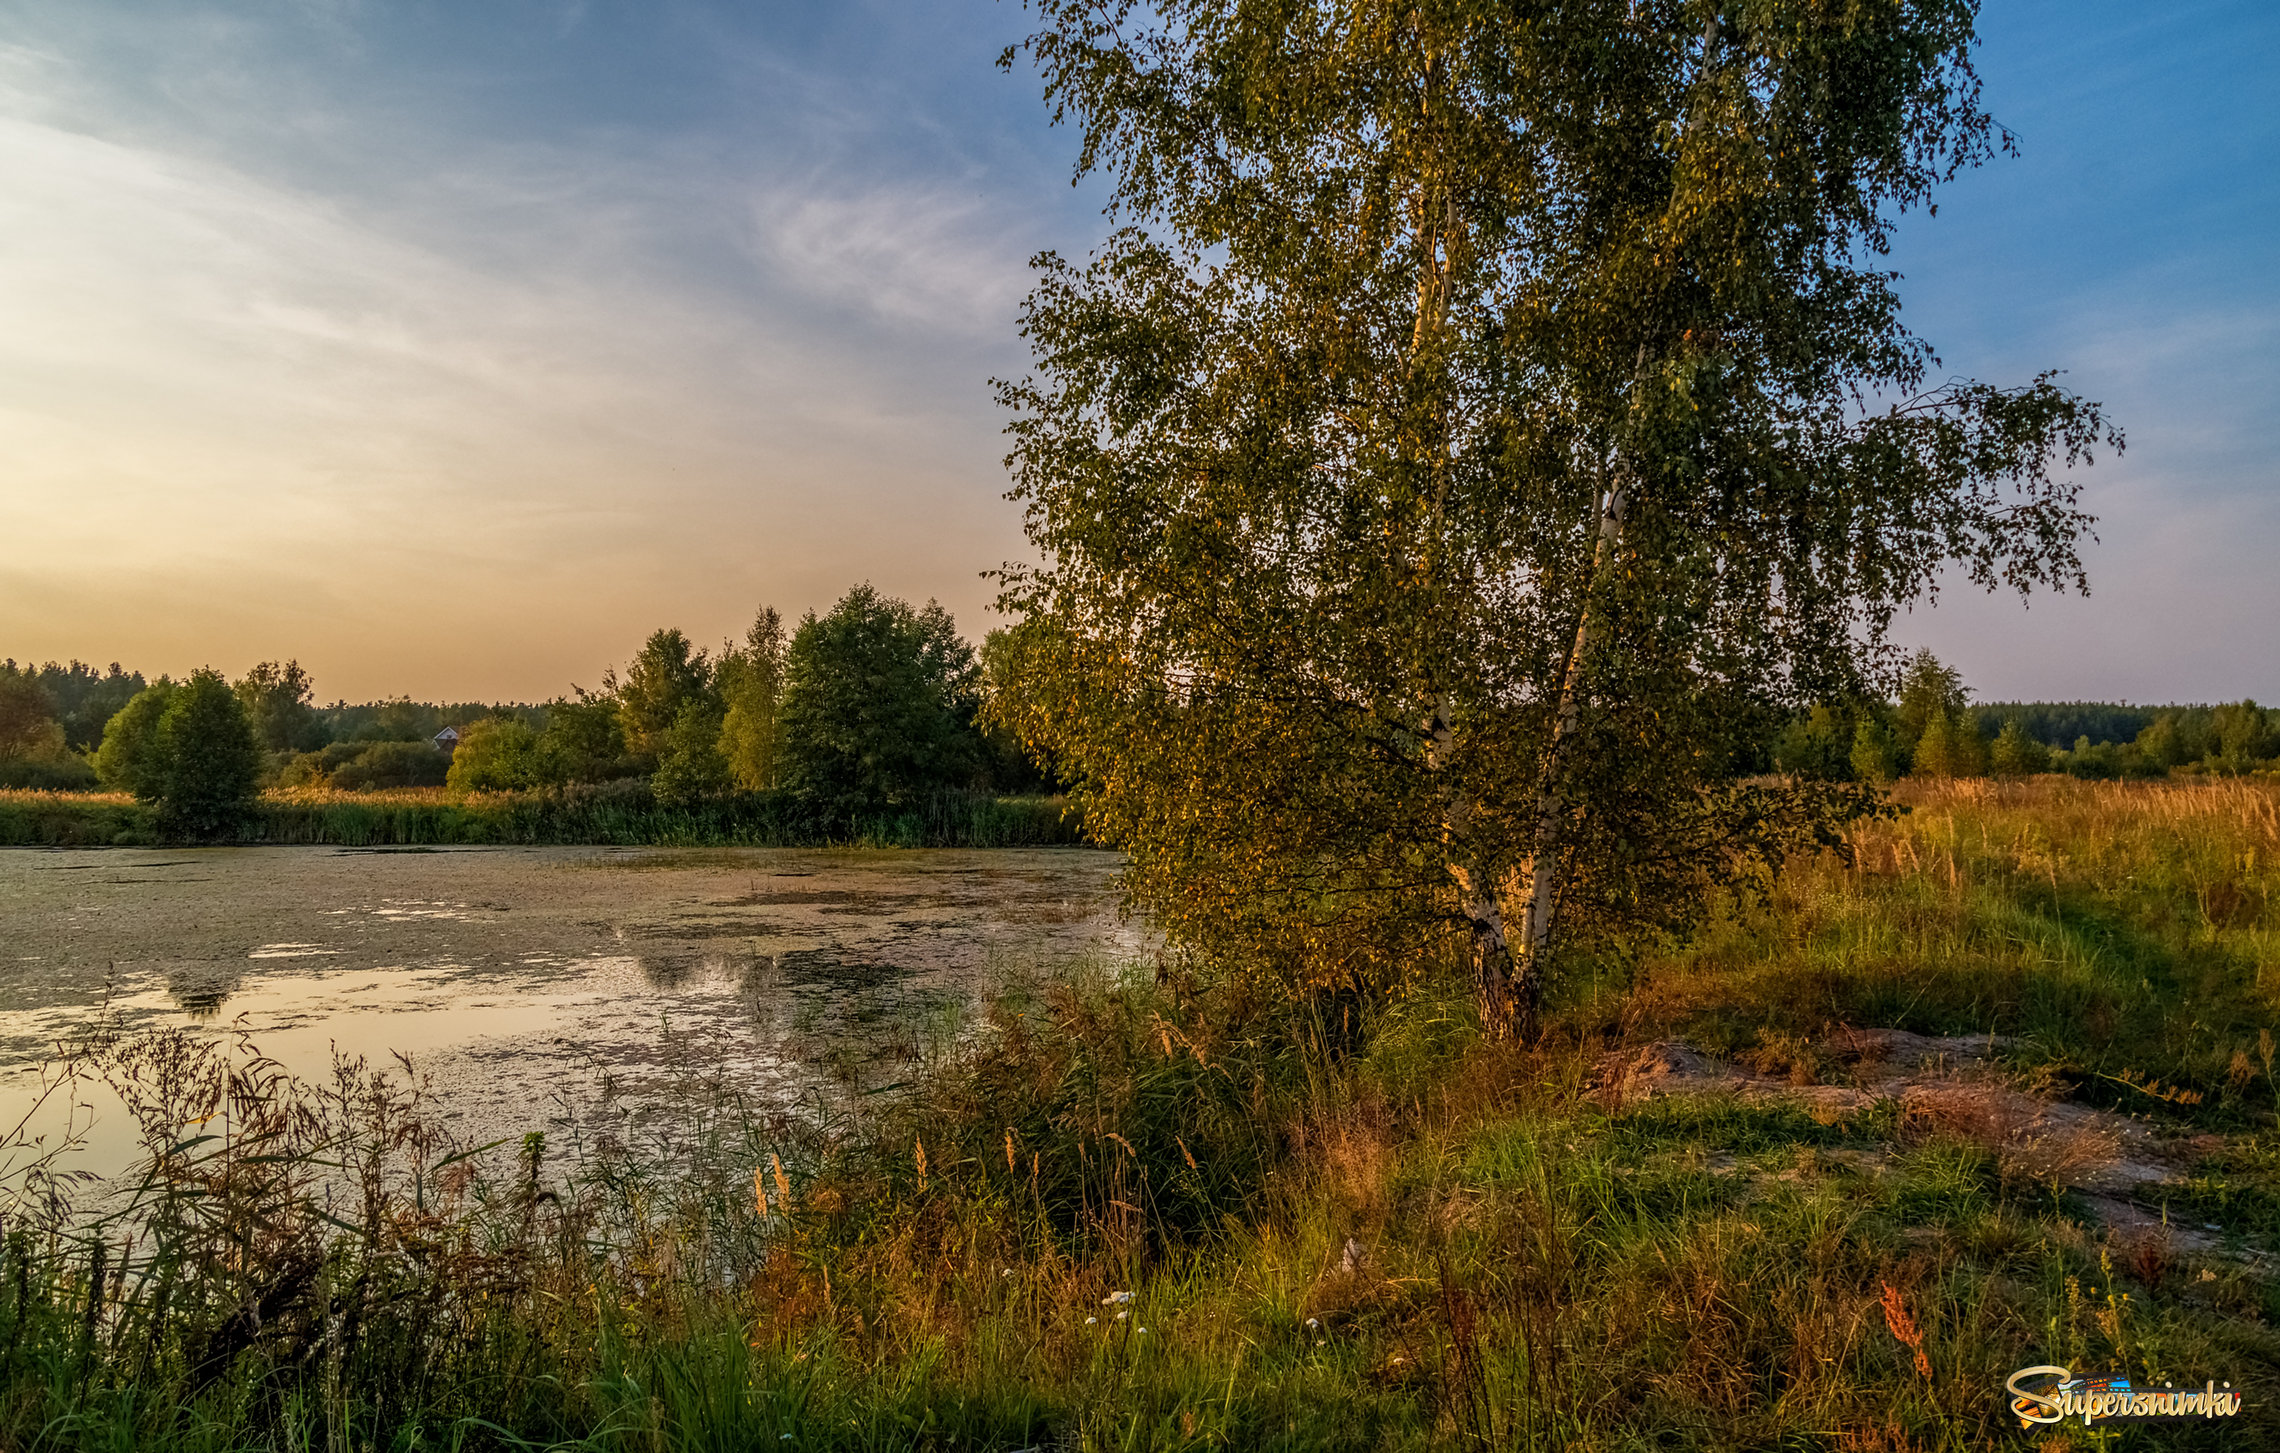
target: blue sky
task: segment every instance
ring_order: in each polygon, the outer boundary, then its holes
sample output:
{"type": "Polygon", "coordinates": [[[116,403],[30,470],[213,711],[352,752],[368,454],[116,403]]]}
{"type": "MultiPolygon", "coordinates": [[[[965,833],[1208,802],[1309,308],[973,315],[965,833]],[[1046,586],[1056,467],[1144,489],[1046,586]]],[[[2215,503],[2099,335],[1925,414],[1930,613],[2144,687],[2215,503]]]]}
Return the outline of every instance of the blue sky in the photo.
{"type": "MultiPolygon", "coordinates": [[[[1069,187],[1070,135],[1048,129],[1033,77],[991,65],[1027,17],[991,0],[816,5],[283,0],[139,5],[53,2],[0,8],[0,458],[0,656],[117,658],[156,671],[297,655],[326,696],[547,697],[627,656],[652,625],[679,624],[704,640],[736,632],[762,600],[797,614],[864,578],[908,598],[940,597],[974,636],[989,624],[984,568],[1024,552],[987,378],[1024,367],[1012,319],[1034,250],[1082,251],[1100,231],[1097,191],[1069,187]]],[[[1900,234],[1909,316],[1954,373],[2011,381],[2054,366],[2126,426],[2131,449],[2086,476],[2101,524],[2090,599],[1948,596],[1900,628],[1959,664],[1983,697],[2280,698],[2280,495],[2265,438],[2280,421],[2280,293],[2273,280],[2280,10],[2253,5],[1990,4],[1981,59],[1990,109],[2019,135],[2021,154],[1959,181],[1900,234]]]]}

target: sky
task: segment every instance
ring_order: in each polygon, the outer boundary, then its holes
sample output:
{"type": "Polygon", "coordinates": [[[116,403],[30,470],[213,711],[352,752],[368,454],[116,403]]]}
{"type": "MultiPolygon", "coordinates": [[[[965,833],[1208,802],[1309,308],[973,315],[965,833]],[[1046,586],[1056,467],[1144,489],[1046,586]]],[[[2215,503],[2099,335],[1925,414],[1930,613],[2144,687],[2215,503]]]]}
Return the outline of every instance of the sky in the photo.
{"type": "MultiPolygon", "coordinates": [[[[1082,255],[1103,233],[1098,186],[1070,186],[1074,138],[1050,127],[1034,75],[992,64],[1030,17],[995,0],[640,0],[0,1],[0,657],[118,661],[152,674],[298,658],[324,698],[547,699],[627,659],[653,627],[676,624],[703,643],[739,633],[762,602],[795,617],[860,583],[948,607],[974,639],[993,624],[987,568],[1026,555],[989,379],[1025,371],[1014,315],[1038,249],[1082,255]]],[[[2098,527],[2088,598],[1947,593],[1901,619],[1895,634],[1958,665],[1981,699],[2280,700],[2280,467],[2264,444],[2279,423],[2280,6],[1988,0],[1981,18],[1985,103],[2019,145],[1904,221],[1895,255],[1908,317],[1954,375],[2017,383],[2054,367],[2127,430],[2129,449],[2083,475],[2098,527]]]]}

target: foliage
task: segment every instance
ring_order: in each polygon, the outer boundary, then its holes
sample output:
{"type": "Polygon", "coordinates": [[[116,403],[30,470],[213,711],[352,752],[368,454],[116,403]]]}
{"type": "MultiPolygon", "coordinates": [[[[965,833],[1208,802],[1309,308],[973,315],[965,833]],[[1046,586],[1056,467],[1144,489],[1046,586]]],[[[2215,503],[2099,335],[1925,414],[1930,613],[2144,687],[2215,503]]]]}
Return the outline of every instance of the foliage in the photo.
{"type": "Polygon", "coordinates": [[[781,615],[772,607],[761,607],[741,647],[725,651],[715,676],[724,708],[717,748],[737,786],[747,790],[764,790],[777,785],[780,733],[778,709],[783,687],[786,640],[781,615]]]}
{"type": "Polygon", "coordinates": [[[1818,704],[1792,724],[1775,747],[1775,764],[1781,771],[1831,781],[1851,781],[1858,775],[1852,765],[1853,745],[1859,729],[1849,714],[1818,704]]]}
{"type": "MultiPolygon", "coordinates": [[[[346,744],[354,749],[338,765],[330,768],[323,780],[326,785],[348,791],[444,785],[454,758],[425,741],[383,741],[360,744],[346,744]]],[[[323,759],[345,744],[336,744],[319,757],[323,759]]]]}
{"type": "Polygon", "coordinates": [[[16,670],[12,661],[0,668],[0,761],[13,761],[48,755],[62,747],[63,737],[52,702],[33,674],[16,670]]]}
{"type": "Polygon", "coordinates": [[[329,742],[369,742],[386,741],[429,742],[446,726],[458,726],[487,716],[514,715],[536,728],[543,723],[542,709],[510,704],[413,702],[406,697],[358,704],[339,702],[314,710],[319,732],[329,742]]]}
{"type": "Polygon", "coordinates": [[[1877,694],[1885,627],[1952,564],[1979,586],[2079,583],[2077,486],[2052,472],[2119,438],[2046,374],[2019,388],[1932,382],[1881,261],[1897,215],[1995,147],[1978,99],[1970,0],[1831,7],[1788,0],[1704,14],[1678,5],[1368,9],[1194,2],[1150,9],[1043,0],[1028,49],[1124,223],[1085,267],[1046,255],[1023,318],[1039,376],[1005,385],[1017,489],[1042,566],[1007,573],[1003,608],[1049,622],[1039,687],[1021,733],[1072,769],[1091,822],[1132,854],[1129,888],[1188,953],[1318,983],[1389,980],[1463,944],[1492,1023],[1526,1032],[1553,951],[1688,927],[1705,883],[1750,875],[1869,808],[1870,795],[1817,782],[1741,783],[1731,775],[1764,712],[1877,694]]]}
{"type": "Polygon", "coordinates": [[[806,616],[786,651],[780,722],[780,767],[782,784],[827,812],[864,815],[894,808],[943,788],[969,785],[978,767],[974,722],[978,676],[972,650],[960,639],[947,612],[933,602],[917,610],[864,584],[852,588],[826,616],[806,616]]]}
{"type": "Polygon", "coordinates": [[[2015,718],[2005,722],[1989,749],[1990,770],[1996,777],[2013,779],[2035,775],[2049,770],[2051,765],[2050,750],[2026,733],[2020,722],[2015,718]]]}
{"type": "Polygon", "coordinates": [[[66,666],[50,661],[35,670],[28,665],[18,669],[12,659],[0,667],[0,675],[18,673],[35,681],[50,703],[52,714],[63,728],[66,747],[73,753],[92,753],[100,743],[105,725],[146,683],[140,672],[128,673],[115,661],[104,672],[74,659],[66,666]]]}
{"type": "Polygon", "coordinates": [[[536,746],[536,769],[539,780],[555,785],[603,781],[638,774],[638,765],[630,761],[617,701],[611,697],[575,689],[573,698],[559,698],[547,706],[546,723],[536,746]]]}
{"type": "Polygon", "coordinates": [[[1056,752],[1048,746],[1023,740],[1020,723],[1036,709],[1032,688],[1043,665],[1041,633],[1048,623],[1032,618],[988,632],[978,653],[981,704],[977,719],[986,771],[1000,790],[1019,792],[1060,792],[1068,785],[1056,752]]]}
{"type": "Polygon", "coordinates": [[[2265,760],[2280,754],[2280,726],[2252,699],[2218,707],[2210,714],[2215,741],[2207,759],[2210,769],[2233,776],[2253,770],[2265,760]]]}
{"type": "Polygon", "coordinates": [[[20,670],[10,661],[0,664],[0,786],[65,789],[95,785],[96,776],[89,763],[70,749],[65,725],[57,718],[56,705],[36,672],[20,670]]]}
{"type": "Polygon", "coordinates": [[[651,783],[659,801],[671,806],[685,806],[727,793],[735,784],[730,764],[720,748],[723,735],[722,713],[711,699],[701,697],[685,703],[676,722],[660,741],[660,759],[651,783]]]}
{"type": "Polygon", "coordinates": [[[138,693],[107,722],[95,763],[101,782],[115,791],[124,791],[144,801],[155,800],[159,792],[162,769],[157,747],[157,727],[174,693],[174,684],[165,677],[138,693]]]}
{"type": "Polygon", "coordinates": [[[1970,694],[1957,671],[1941,662],[1930,650],[1921,647],[1911,655],[1902,672],[1894,717],[1899,739],[1912,745],[1921,740],[1936,718],[1947,717],[1951,728],[1968,709],[1970,694]]]}
{"type": "Polygon", "coordinates": [[[1857,723],[1847,762],[1855,780],[1875,784],[1887,783],[1900,773],[1900,755],[1890,729],[1876,713],[1864,713],[1857,723]]]}
{"type": "Polygon", "coordinates": [[[2016,719],[2028,736],[2052,748],[2066,748],[2082,736],[2097,744],[2125,742],[2137,737],[2165,713],[2160,709],[2116,703],[2086,702],[2012,702],[1984,704],[1981,714],[1998,726],[2016,719]]]}
{"type": "Polygon", "coordinates": [[[143,786],[155,800],[160,828],[169,835],[203,839],[232,836],[251,813],[259,788],[264,758],[242,701],[218,672],[202,668],[172,690],[156,722],[143,786]]]}
{"type": "Polygon", "coordinates": [[[313,683],[296,661],[257,663],[235,686],[258,741],[270,753],[306,752],[325,746],[330,734],[312,710],[313,683]]]}
{"type": "Polygon", "coordinates": [[[676,627],[654,631],[627,669],[622,686],[612,677],[605,680],[605,691],[616,696],[622,729],[629,751],[653,762],[664,749],[664,740],[690,702],[708,697],[712,693],[713,668],[705,653],[692,647],[686,636],[676,627]]]}
{"type": "Polygon", "coordinates": [[[1953,712],[1943,709],[1933,709],[1911,756],[1911,775],[1930,778],[1970,777],[1984,774],[1985,758],[1975,715],[1967,709],[1953,712]]]}
{"type": "Polygon", "coordinates": [[[534,786],[538,779],[538,736],[525,723],[512,718],[487,718],[467,726],[451,756],[444,784],[457,791],[510,791],[534,786]]]}

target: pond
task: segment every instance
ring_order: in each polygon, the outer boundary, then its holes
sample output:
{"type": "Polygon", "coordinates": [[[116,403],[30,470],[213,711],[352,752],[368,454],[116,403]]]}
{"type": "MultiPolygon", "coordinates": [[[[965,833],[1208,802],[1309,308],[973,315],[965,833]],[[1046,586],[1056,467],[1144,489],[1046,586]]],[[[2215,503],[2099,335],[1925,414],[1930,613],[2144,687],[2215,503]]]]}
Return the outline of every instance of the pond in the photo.
{"type": "MultiPolygon", "coordinates": [[[[699,1075],[763,1105],[886,1084],[994,978],[1051,975],[1090,961],[1128,961],[1149,949],[1144,933],[1116,912],[1117,855],[1089,850],[895,851],[525,848],[363,850],[289,847],[174,850],[0,851],[0,1131],[24,1117],[60,1044],[172,1026],[243,1040],[305,1079],[328,1079],[335,1050],[382,1062],[408,1054],[441,1115],[470,1143],[566,1123],[600,1090],[635,1099],[699,1075]]],[[[133,1147],[123,1112],[99,1094],[79,1096],[88,1165],[118,1167],[133,1147]]],[[[28,1129],[52,1138],[63,1128],[51,1101],[28,1129]]]]}

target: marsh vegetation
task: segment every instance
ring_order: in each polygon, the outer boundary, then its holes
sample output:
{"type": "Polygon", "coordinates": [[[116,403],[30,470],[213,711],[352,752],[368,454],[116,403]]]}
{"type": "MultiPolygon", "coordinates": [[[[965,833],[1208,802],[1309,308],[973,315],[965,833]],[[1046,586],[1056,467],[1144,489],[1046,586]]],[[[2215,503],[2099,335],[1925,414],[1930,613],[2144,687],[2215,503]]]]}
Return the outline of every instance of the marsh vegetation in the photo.
{"type": "MultiPolygon", "coordinates": [[[[1466,1446],[1975,1448],[2013,1435],[1997,1394],[2011,1368],[2053,1358],[2154,1380],[2229,1379],[2257,1408],[2279,1394],[2280,1188],[2271,1008],[2280,984],[2280,791],[2248,783],[2082,784],[1906,786],[1907,815],[1858,829],[1853,853],[1793,862],[1763,904],[1733,904],[1697,943],[1606,961],[1564,983],[1534,1049],[1482,1036],[1459,961],[1389,1005],[1325,994],[1293,1003],[1265,984],[1102,972],[1003,988],[979,1037],[925,1062],[911,1091],[829,1120],[770,1117],[727,1097],[689,1108],[672,1146],[527,1140],[507,1163],[462,1155],[398,1070],[368,1064],[290,1084],[273,1067],[161,1035],[111,1051],[144,1116],[146,1164],[102,1220],[60,1184],[11,1206],[0,1315],[6,1441],[48,1447],[1461,1447],[1466,1446]],[[1860,1031],[1878,1025],[1985,1045],[1889,1088],[1860,1031]],[[1625,1069],[1677,1043],[1736,1066],[1727,1087],[1660,1086],[1625,1069]],[[2038,1114],[2064,1101],[2101,1117],[2060,1124],[2038,1114]]],[[[2181,1435],[2214,1446],[2263,1446],[2247,1419],[2181,1435]]]]}

